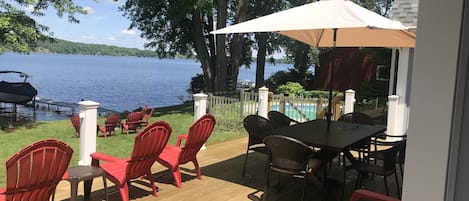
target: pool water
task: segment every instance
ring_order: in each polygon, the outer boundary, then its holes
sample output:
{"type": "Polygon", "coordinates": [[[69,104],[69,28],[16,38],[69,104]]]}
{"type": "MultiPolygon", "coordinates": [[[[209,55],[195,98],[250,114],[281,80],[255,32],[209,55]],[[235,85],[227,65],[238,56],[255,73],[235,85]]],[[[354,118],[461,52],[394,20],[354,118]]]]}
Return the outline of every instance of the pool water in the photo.
{"type": "MultiPolygon", "coordinates": [[[[284,114],[293,119],[298,120],[303,120],[305,115],[309,120],[315,120],[316,118],[316,105],[296,105],[294,108],[291,104],[286,104],[285,106],[285,110],[284,114]]],[[[280,111],[280,105],[276,104],[277,105],[271,105],[270,108],[271,111],[280,111]]]]}

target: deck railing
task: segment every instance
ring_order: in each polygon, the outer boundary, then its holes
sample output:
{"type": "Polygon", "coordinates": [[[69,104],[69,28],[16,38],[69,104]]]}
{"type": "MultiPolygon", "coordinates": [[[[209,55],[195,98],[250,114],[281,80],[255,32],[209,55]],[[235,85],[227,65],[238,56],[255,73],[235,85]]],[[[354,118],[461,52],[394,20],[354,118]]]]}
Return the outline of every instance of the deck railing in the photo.
{"type": "MultiPolygon", "coordinates": [[[[208,94],[208,112],[212,113],[217,119],[217,124],[229,129],[237,129],[242,128],[242,119],[248,115],[253,114],[257,114],[259,109],[259,94],[255,92],[239,91],[241,92],[217,93],[208,94]]],[[[328,99],[322,98],[311,98],[291,96],[286,96],[282,94],[270,94],[269,96],[268,111],[274,110],[279,111],[296,120],[302,122],[313,120],[319,118],[324,119],[326,110],[327,110],[328,99]]],[[[341,97],[338,97],[333,108],[334,119],[337,119],[343,112],[343,102],[341,97]]]]}

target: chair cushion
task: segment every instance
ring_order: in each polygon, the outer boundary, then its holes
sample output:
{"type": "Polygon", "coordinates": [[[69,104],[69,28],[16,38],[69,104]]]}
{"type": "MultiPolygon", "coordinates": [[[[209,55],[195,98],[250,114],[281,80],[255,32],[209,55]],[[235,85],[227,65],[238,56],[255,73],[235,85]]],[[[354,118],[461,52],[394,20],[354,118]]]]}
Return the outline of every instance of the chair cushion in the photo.
{"type": "Polygon", "coordinates": [[[173,168],[173,169],[177,167],[179,162],[179,153],[181,152],[181,148],[176,146],[167,145],[163,150],[161,154],[159,155],[158,160],[162,160],[168,164],[166,165],[172,166],[169,168],[173,168]]]}

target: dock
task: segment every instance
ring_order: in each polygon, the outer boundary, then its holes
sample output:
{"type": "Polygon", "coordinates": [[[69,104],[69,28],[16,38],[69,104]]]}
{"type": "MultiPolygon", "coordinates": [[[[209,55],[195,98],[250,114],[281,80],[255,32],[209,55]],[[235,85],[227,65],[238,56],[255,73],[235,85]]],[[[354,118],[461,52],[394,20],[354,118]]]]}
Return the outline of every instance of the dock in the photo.
{"type": "MultiPolygon", "coordinates": [[[[48,111],[54,111],[58,113],[67,112],[74,113],[78,113],[79,111],[79,107],[78,103],[74,103],[62,101],[60,101],[44,98],[36,98],[35,103],[35,107],[40,109],[44,109],[48,111]]],[[[120,112],[105,108],[99,107],[98,108],[98,112],[99,116],[104,116],[108,114],[115,113],[120,113],[120,112]]]]}

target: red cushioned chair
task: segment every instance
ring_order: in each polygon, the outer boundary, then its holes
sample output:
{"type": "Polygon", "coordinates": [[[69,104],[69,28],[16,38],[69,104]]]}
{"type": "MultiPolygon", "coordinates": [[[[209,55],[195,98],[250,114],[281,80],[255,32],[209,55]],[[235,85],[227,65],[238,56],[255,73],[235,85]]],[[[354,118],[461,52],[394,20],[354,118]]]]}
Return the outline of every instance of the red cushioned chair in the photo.
{"type": "Polygon", "coordinates": [[[120,118],[117,114],[110,114],[106,119],[104,124],[98,124],[98,130],[103,133],[105,139],[108,136],[106,135],[111,135],[113,131],[114,132],[115,132],[115,128],[120,126],[121,125],[120,118]]]}
{"type": "Polygon", "coordinates": [[[73,126],[75,130],[75,134],[74,137],[79,137],[80,133],[80,118],[78,114],[73,114],[70,119],[73,126]]]}
{"type": "Polygon", "coordinates": [[[350,201],[399,201],[401,200],[381,194],[366,190],[361,189],[359,190],[355,190],[352,194],[350,201]]]}
{"type": "Polygon", "coordinates": [[[150,182],[155,198],[157,195],[156,186],[155,186],[153,177],[151,173],[151,167],[167,143],[171,133],[172,129],[169,124],[163,121],[158,121],[146,127],[146,128],[136,135],[132,153],[130,158],[124,159],[117,158],[97,152],[91,154],[92,160],[92,165],[101,167],[106,173],[108,179],[115,183],[120,192],[123,201],[128,201],[129,199],[128,184],[130,180],[146,176],[150,182]],[[99,165],[100,160],[107,162],[99,165]]]}
{"type": "Polygon", "coordinates": [[[56,140],[41,140],[30,145],[24,148],[9,158],[6,162],[6,168],[7,172],[6,177],[6,189],[0,189],[0,201],[28,200],[41,201],[48,201],[55,190],[57,185],[68,168],[73,152],[72,148],[63,142],[56,140]]]}
{"type": "Polygon", "coordinates": [[[176,146],[167,145],[157,159],[157,161],[168,168],[172,173],[177,187],[182,187],[181,180],[181,175],[179,167],[180,164],[184,164],[190,162],[194,164],[197,174],[197,178],[201,180],[201,172],[196,156],[199,151],[208,138],[211,134],[214,128],[216,122],[214,117],[210,114],[206,114],[193,123],[189,129],[189,133],[180,135],[177,141],[176,146]],[[182,140],[186,140],[183,146],[182,144],[182,140]]]}

